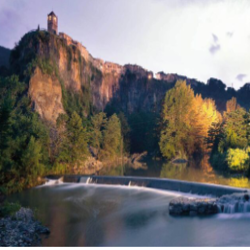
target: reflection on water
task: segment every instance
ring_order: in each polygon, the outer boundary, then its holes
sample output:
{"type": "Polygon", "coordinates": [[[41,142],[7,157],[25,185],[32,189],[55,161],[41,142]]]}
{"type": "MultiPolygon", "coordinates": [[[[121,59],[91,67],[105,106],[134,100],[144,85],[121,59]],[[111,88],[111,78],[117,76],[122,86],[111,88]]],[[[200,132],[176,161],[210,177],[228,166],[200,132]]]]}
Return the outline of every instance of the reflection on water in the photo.
{"type": "Polygon", "coordinates": [[[239,216],[237,218],[214,216],[203,218],[194,217],[192,218],[176,218],[168,216],[168,204],[175,196],[172,192],[156,191],[142,188],[94,185],[76,184],[60,184],[53,186],[46,186],[39,188],[32,189],[12,197],[12,200],[17,201],[28,207],[39,210],[37,211],[38,219],[50,228],[51,232],[50,236],[42,241],[43,246],[237,246],[250,246],[249,227],[250,218],[239,216]]]}
{"type": "Polygon", "coordinates": [[[209,162],[209,156],[205,156],[200,162],[191,161],[185,164],[175,164],[171,162],[152,161],[147,161],[147,168],[143,167],[142,169],[134,169],[133,166],[129,165],[107,168],[104,169],[99,172],[99,175],[120,176],[132,176],[155,177],[184,180],[189,181],[208,183],[218,184],[244,188],[250,188],[250,183],[248,178],[244,176],[240,175],[232,175],[216,171],[212,167],[209,162]]]}

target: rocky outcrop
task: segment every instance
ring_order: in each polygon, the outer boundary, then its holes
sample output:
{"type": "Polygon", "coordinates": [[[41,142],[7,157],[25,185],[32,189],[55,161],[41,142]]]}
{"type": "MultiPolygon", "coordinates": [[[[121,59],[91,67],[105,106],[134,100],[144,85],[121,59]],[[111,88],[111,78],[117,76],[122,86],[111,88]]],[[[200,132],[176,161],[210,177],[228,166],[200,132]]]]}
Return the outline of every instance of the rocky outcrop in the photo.
{"type": "Polygon", "coordinates": [[[216,199],[209,198],[207,199],[195,199],[183,198],[183,197],[172,200],[169,205],[169,214],[175,216],[193,216],[198,215],[202,216],[215,214],[220,213],[250,213],[250,193],[236,193],[238,194],[226,195],[216,199]]]}
{"type": "Polygon", "coordinates": [[[34,219],[33,211],[31,209],[21,208],[14,216],[0,219],[0,246],[5,246],[3,247],[9,246],[13,247],[22,246],[36,246],[40,245],[41,240],[40,235],[43,234],[47,235],[50,234],[50,230],[42,225],[34,219]]]}
{"type": "Polygon", "coordinates": [[[169,211],[170,215],[180,216],[184,216],[207,215],[215,214],[219,212],[216,202],[216,199],[193,199],[183,198],[179,198],[170,202],[169,207],[169,211]]]}
{"type": "Polygon", "coordinates": [[[43,74],[39,68],[36,68],[35,72],[30,81],[29,88],[29,95],[34,104],[34,110],[39,113],[42,119],[51,123],[55,124],[57,118],[60,113],[65,113],[62,102],[62,89],[60,83],[56,77],[43,74]]]}
{"type": "MultiPolygon", "coordinates": [[[[136,112],[160,112],[163,99],[167,91],[173,87],[178,80],[184,80],[193,88],[195,93],[201,94],[203,98],[213,98],[215,101],[219,110],[225,110],[226,105],[226,101],[238,95],[238,93],[230,88],[226,89],[226,85],[217,79],[210,79],[207,84],[176,74],[167,74],[163,72],[159,72],[154,79],[153,72],[147,70],[137,65],[128,64],[123,66],[112,62],[106,62],[101,59],[94,58],[85,47],[65,34],[56,35],[50,34],[45,31],[35,31],[27,34],[23,37],[18,46],[13,52],[11,59],[11,69],[23,79],[28,65],[32,64],[32,60],[38,58],[42,63],[39,67],[39,64],[30,78],[30,86],[29,93],[33,102],[35,109],[45,121],[48,121],[54,124],[59,114],[65,112],[63,105],[61,100],[63,96],[59,92],[69,92],[71,96],[75,94],[81,97],[81,102],[86,102],[84,112],[87,116],[90,113],[89,106],[98,111],[103,111],[107,108],[115,112],[123,111],[128,114],[136,112]],[[38,68],[43,68],[40,72],[38,68]]],[[[246,107],[249,101],[243,90],[239,94],[245,101],[239,100],[239,103],[246,107]]]]}

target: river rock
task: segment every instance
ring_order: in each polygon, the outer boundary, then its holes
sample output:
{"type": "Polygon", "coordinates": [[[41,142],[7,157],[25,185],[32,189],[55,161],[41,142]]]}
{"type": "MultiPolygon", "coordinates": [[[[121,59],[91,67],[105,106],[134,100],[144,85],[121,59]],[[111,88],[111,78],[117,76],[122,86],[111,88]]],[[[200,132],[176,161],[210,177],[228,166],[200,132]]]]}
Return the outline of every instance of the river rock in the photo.
{"type": "Polygon", "coordinates": [[[226,195],[216,199],[209,198],[205,199],[200,199],[182,198],[184,197],[177,198],[171,201],[169,205],[169,214],[176,216],[192,216],[199,215],[203,216],[206,215],[210,215],[220,213],[250,213],[250,193],[234,193],[236,194],[226,195]]]}
{"type": "Polygon", "coordinates": [[[216,203],[216,199],[194,199],[184,198],[183,197],[172,200],[169,205],[169,211],[170,215],[180,216],[187,215],[191,216],[198,215],[210,215],[218,213],[218,208],[216,203]]]}
{"type": "Polygon", "coordinates": [[[40,244],[41,240],[39,236],[41,234],[48,234],[50,233],[49,229],[43,226],[37,221],[35,220],[33,212],[31,209],[21,208],[15,215],[11,217],[1,218],[0,221],[0,246],[36,246],[40,244]]]}

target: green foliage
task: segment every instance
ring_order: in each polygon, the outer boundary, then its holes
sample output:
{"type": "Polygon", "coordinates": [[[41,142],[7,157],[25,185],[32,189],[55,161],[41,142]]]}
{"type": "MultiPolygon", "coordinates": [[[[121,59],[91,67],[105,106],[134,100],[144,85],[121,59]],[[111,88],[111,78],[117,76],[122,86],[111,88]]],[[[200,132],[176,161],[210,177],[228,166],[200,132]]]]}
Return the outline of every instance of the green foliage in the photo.
{"type": "Polygon", "coordinates": [[[193,137],[189,136],[193,129],[191,125],[191,121],[195,118],[194,116],[195,114],[189,108],[193,106],[194,94],[190,87],[186,86],[186,82],[178,82],[174,88],[167,92],[164,102],[162,114],[162,119],[160,143],[159,144],[162,155],[168,159],[170,159],[174,157],[177,151],[188,152],[193,151],[193,137]]]}
{"type": "Polygon", "coordinates": [[[227,153],[228,152],[219,153],[221,152],[215,152],[211,154],[210,158],[210,162],[213,167],[220,170],[224,170],[226,171],[228,170],[227,159],[226,161],[227,153]]]}
{"type": "Polygon", "coordinates": [[[224,123],[219,122],[215,123],[212,123],[208,131],[208,135],[205,139],[206,144],[207,142],[208,148],[212,149],[212,154],[218,151],[218,152],[222,153],[224,152],[223,143],[221,143],[225,140],[224,129],[224,123]]]}
{"type": "Polygon", "coordinates": [[[239,171],[243,171],[247,170],[249,166],[248,162],[249,160],[249,156],[248,152],[245,151],[247,150],[244,150],[237,148],[236,149],[230,148],[227,153],[227,162],[230,170],[239,171]]]}
{"type": "Polygon", "coordinates": [[[76,92],[65,87],[63,80],[59,79],[62,87],[62,99],[64,108],[68,115],[70,115],[74,113],[72,112],[76,112],[83,117],[90,114],[92,109],[91,99],[91,95],[90,86],[86,87],[82,86],[82,91],[80,92],[76,92]]]}
{"type": "Polygon", "coordinates": [[[16,212],[20,210],[21,206],[19,205],[21,204],[15,203],[4,202],[0,207],[0,218],[2,217],[13,216],[16,212]]]}
{"type": "Polygon", "coordinates": [[[121,126],[120,121],[116,114],[114,114],[109,118],[104,127],[103,134],[103,140],[101,154],[101,158],[105,158],[112,159],[116,156],[120,154],[121,150],[122,141],[121,132],[121,126]]]}
{"type": "MultiPolygon", "coordinates": [[[[36,30],[38,31],[33,31],[26,34],[15,47],[12,51],[10,57],[10,63],[12,71],[12,73],[19,75],[21,80],[28,80],[32,72],[32,66],[33,66],[38,63],[37,54],[37,49],[39,46],[39,44],[48,44],[50,40],[51,38],[52,40],[52,34],[49,33],[45,31],[40,31],[36,30]],[[25,50],[25,53],[22,52],[25,50]]],[[[41,58],[45,59],[43,54],[38,57],[41,58]]],[[[47,70],[47,65],[42,65],[46,68],[47,70]]]]}
{"type": "Polygon", "coordinates": [[[119,121],[120,119],[121,127],[121,132],[123,140],[123,150],[125,153],[129,153],[130,151],[130,139],[131,133],[130,135],[131,129],[127,118],[123,112],[119,112],[118,115],[119,121]]]}
{"type": "Polygon", "coordinates": [[[4,79],[0,79],[0,92],[2,93],[0,101],[0,120],[1,124],[0,129],[0,184],[6,188],[8,192],[15,192],[34,185],[37,181],[37,177],[41,175],[45,170],[45,165],[48,165],[48,152],[49,138],[47,129],[41,122],[37,114],[32,111],[30,107],[30,102],[26,95],[26,85],[19,82],[18,77],[13,76],[4,79]]]}
{"type": "Polygon", "coordinates": [[[91,126],[92,124],[90,131],[90,145],[95,148],[96,148],[99,153],[99,151],[103,142],[103,131],[107,122],[106,114],[102,112],[91,117],[91,126]]]}
{"type": "Polygon", "coordinates": [[[250,109],[244,116],[244,120],[246,127],[246,133],[247,145],[250,146],[250,109]]]}
{"type": "Polygon", "coordinates": [[[249,169],[249,154],[248,150],[249,142],[249,117],[248,113],[242,108],[238,106],[235,99],[232,99],[227,105],[228,111],[224,113],[222,122],[217,124],[212,125],[209,131],[209,136],[207,142],[211,144],[212,151],[211,154],[210,161],[214,167],[224,170],[237,171],[244,171],[249,169]]]}
{"type": "MultiPolygon", "coordinates": [[[[130,147],[130,152],[133,153],[139,153],[147,151],[150,152],[154,152],[155,154],[159,151],[158,148],[158,139],[159,141],[158,132],[158,120],[159,118],[157,113],[151,112],[138,112],[131,114],[128,118],[129,132],[128,132],[130,147]]],[[[125,139],[126,141],[126,136],[125,139]]]]}
{"type": "Polygon", "coordinates": [[[243,148],[247,146],[247,128],[244,117],[245,117],[246,113],[246,111],[242,108],[236,110],[229,113],[225,113],[224,115],[225,127],[224,125],[226,139],[225,143],[227,148],[243,148]]]}
{"type": "Polygon", "coordinates": [[[21,162],[23,166],[26,166],[25,172],[26,174],[26,181],[32,186],[36,183],[32,183],[33,180],[43,175],[45,171],[45,167],[42,163],[43,158],[42,151],[42,147],[39,141],[34,138],[34,136],[31,136],[27,146],[22,155],[21,162]]]}
{"type": "Polygon", "coordinates": [[[62,167],[58,164],[62,163],[66,164],[72,167],[76,167],[75,166],[79,167],[81,165],[88,155],[88,149],[87,145],[88,141],[88,135],[86,131],[86,128],[83,127],[83,123],[81,118],[75,111],[67,122],[65,123],[66,129],[63,133],[65,133],[64,134],[62,138],[62,142],[60,147],[59,152],[58,158],[56,164],[56,168],[62,167]]]}

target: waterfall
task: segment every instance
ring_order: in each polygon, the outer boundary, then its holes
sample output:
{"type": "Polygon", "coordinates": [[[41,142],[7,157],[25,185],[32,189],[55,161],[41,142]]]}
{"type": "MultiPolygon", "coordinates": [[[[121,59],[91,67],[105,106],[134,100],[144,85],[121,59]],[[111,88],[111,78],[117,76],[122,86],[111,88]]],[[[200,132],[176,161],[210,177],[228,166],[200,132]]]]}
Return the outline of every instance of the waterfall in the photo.
{"type": "Polygon", "coordinates": [[[90,177],[81,177],[79,182],[82,183],[88,184],[92,183],[92,178],[90,177]]]}
{"type": "Polygon", "coordinates": [[[220,213],[230,214],[237,213],[250,213],[250,205],[249,194],[236,194],[229,196],[229,195],[221,197],[218,201],[217,204],[218,209],[220,213]]]}
{"type": "Polygon", "coordinates": [[[221,214],[222,213],[230,214],[237,213],[250,213],[250,203],[248,202],[235,202],[237,203],[222,204],[218,204],[218,208],[221,214]]]}
{"type": "Polygon", "coordinates": [[[62,178],[56,179],[51,179],[45,178],[46,181],[44,185],[47,186],[55,185],[60,184],[64,183],[63,182],[63,176],[62,178]]]}

